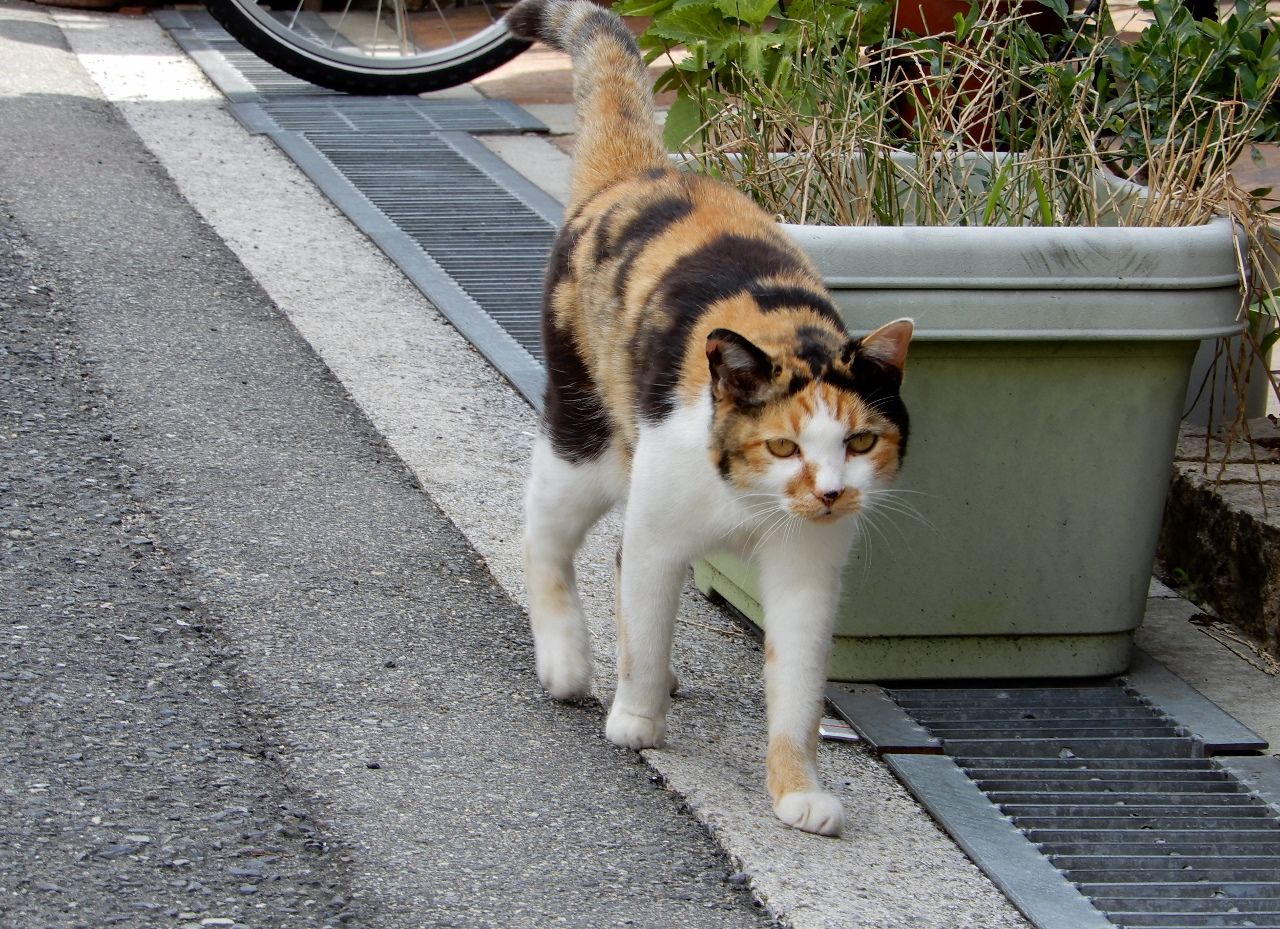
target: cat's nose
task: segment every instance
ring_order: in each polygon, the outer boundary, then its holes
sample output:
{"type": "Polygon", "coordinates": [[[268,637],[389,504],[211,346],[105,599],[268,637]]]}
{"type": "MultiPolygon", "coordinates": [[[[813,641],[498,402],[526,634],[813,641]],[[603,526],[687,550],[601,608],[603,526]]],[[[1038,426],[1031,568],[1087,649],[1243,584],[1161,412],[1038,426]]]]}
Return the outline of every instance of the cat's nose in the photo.
{"type": "Polygon", "coordinates": [[[815,493],[825,505],[830,506],[836,502],[843,493],[843,489],[835,489],[815,493]]]}

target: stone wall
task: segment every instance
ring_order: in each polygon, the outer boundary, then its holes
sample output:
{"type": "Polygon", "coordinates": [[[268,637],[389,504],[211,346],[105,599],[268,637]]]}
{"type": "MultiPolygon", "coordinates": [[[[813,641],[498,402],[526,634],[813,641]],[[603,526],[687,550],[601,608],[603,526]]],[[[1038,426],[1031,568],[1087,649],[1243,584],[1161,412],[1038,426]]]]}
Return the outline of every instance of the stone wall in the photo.
{"type": "Polygon", "coordinates": [[[1280,658],[1280,430],[1267,418],[1251,421],[1252,443],[1237,441],[1229,451],[1222,443],[1207,438],[1202,427],[1183,426],[1160,539],[1159,557],[1167,572],[1179,583],[1184,594],[1203,603],[1225,621],[1239,628],[1280,658]]]}

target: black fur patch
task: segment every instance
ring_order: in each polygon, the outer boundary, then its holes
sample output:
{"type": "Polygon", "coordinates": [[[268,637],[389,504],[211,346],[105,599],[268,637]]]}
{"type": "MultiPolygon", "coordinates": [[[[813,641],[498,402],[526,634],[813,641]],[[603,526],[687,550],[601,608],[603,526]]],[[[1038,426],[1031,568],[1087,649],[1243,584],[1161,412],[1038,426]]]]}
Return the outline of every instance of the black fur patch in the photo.
{"type": "Polygon", "coordinates": [[[902,376],[898,369],[855,351],[853,358],[853,378],[849,387],[838,384],[842,389],[854,391],[873,409],[894,424],[900,434],[899,459],[905,456],[909,431],[909,415],[900,395],[902,376]]]}
{"type": "Polygon", "coordinates": [[[682,197],[670,196],[648,203],[634,214],[618,231],[614,238],[613,247],[614,251],[620,253],[624,250],[639,250],[646,244],[663,233],[672,225],[687,217],[693,210],[692,202],[682,197]]]}
{"type": "Polygon", "coordinates": [[[731,467],[732,461],[729,452],[722,450],[718,459],[718,471],[721,477],[727,481],[731,478],[731,467]]]}
{"type": "Polygon", "coordinates": [[[666,325],[639,334],[633,355],[636,359],[637,414],[647,421],[657,421],[666,417],[674,408],[673,394],[689,333],[711,304],[730,296],[749,291],[763,279],[804,270],[799,261],[788,251],[768,241],[726,233],[677,261],[664,277],[650,302],[665,313],[666,325]]]}
{"type": "Polygon", "coordinates": [[[813,381],[809,378],[798,374],[793,376],[788,384],[787,391],[787,395],[790,396],[800,392],[810,385],[813,381]]]}
{"type": "Polygon", "coordinates": [[[820,379],[824,382],[840,390],[858,395],[867,398],[867,393],[862,384],[842,371],[831,367],[823,372],[820,379]]]}
{"type": "Polygon", "coordinates": [[[838,336],[828,330],[812,326],[802,326],[797,329],[797,343],[795,349],[795,356],[809,366],[811,377],[815,379],[823,378],[831,370],[842,343],[838,336]]]}
{"type": "Polygon", "coordinates": [[[843,330],[844,325],[838,312],[828,297],[821,293],[808,288],[795,286],[783,287],[758,287],[749,291],[763,312],[771,312],[784,309],[809,308],[823,317],[832,321],[843,330]]]}
{"type": "Polygon", "coordinates": [[[593,460],[605,451],[613,435],[612,424],[600,401],[594,381],[583,360],[567,334],[556,330],[548,312],[544,312],[544,349],[547,372],[547,383],[544,398],[543,420],[554,449],[561,458],[573,463],[593,460]]]}
{"type": "Polygon", "coordinates": [[[625,298],[632,266],[647,244],[660,235],[673,224],[687,217],[693,210],[693,204],[683,197],[671,196],[651,202],[638,211],[613,235],[608,250],[611,256],[623,256],[623,261],[618,269],[614,285],[615,292],[619,299],[625,298]]]}
{"type": "Polygon", "coordinates": [[[568,335],[556,327],[551,311],[553,294],[560,283],[570,275],[570,260],[582,237],[582,227],[565,227],[555,239],[546,274],[543,315],[543,343],[547,375],[543,419],[555,451],[564,459],[576,463],[596,458],[607,448],[613,432],[612,425],[600,402],[592,376],[568,335]]]}
{"type": "Polygon", "coordinates": [[[510,32],[517,37],[529,40],[543,39],[543,27],[547,4],[546,0],[523,0],[518,5],[508,12],[505,18],[505,23],[510,32]]]}

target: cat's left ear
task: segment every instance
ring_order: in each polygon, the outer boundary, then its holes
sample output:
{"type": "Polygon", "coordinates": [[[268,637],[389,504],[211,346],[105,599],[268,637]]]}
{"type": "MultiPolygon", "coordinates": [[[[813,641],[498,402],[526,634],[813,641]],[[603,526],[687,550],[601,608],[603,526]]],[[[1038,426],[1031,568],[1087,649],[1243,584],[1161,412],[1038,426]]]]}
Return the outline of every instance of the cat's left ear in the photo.
{"type": "Polygon", "coordinates": [[[774,364],[769,355],[744,337],[730,330],[719,328],[707,334],[706,351],[711,377],[711,385],[714,393],[727,395],[737,405],[743,407],[758,406],[764,402],[772,383],[774,364]]]}
{"type": "Polygon", "coordinates": [[[896,370],[901,374],[905,367],[908,346],[914,331],[914,321],[908,318],[904,318],[886,324],[851,344],[852,352],[896,370]]]}

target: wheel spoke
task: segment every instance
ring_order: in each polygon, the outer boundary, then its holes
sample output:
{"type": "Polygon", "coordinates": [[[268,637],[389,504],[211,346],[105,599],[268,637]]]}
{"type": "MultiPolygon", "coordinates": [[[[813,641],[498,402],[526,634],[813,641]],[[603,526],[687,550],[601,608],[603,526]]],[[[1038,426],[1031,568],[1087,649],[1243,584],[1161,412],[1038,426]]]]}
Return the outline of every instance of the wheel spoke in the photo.
{"type": "Polygon", "coordinates": [[[457,42],[457,37],[449,22],[449,20],[440,4],[437,0],[431,0],[432,4],[436,11],[443,27],[449,34],[451,42],[457,42]]]}
{"type": "Polygon", "coordinates": [[[336,48],[337,38],[344,33],[342,31],[351,7],[352,0],[347,0],[342,9],[342,13],[336,26],[332,28],[331,35],[329,39],[329,48],[336,48]]]}
{"type": "Polygon", "coordinates": [[[416,53],[417,49],[413,42],[405,0],[392,0],[399,38],[399,51],[402,56],[408,56],[416,53]]]}

